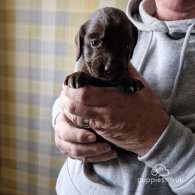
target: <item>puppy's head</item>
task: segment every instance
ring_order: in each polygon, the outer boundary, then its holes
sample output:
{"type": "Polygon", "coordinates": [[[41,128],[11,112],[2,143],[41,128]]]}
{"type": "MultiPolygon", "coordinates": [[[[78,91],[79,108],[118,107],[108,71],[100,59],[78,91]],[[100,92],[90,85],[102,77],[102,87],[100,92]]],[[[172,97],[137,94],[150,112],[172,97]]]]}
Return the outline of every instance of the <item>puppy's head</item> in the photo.
{"type": "Polygon", "coordinates": [[[118,9],[106,7],[98,10],[94,13],[86,23],[82,25],[79,31],[76,36],[77,54],[77,61],[82,55],[86,64],[89,73],[94,77],[102,80],[113,81],[118,80],[123,77],[124,77],[128,69],[128,63],[132,56],[135,45],[137,41],[137,30],[129,20],[125,14],[125,13],[118,9]]]}

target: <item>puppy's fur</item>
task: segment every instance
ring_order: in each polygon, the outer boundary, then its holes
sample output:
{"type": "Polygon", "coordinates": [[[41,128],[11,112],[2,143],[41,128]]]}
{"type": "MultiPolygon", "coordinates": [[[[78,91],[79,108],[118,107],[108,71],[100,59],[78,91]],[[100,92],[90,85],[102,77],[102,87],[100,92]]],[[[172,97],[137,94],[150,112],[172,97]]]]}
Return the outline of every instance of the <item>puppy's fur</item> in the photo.
{"type": "MultiPolygon", "coordinates": [[[[132,93],[137,91],[143,88],[143,84],[138,80],[132,79],[132,78],[129,72],[130,60],[132,56],[134,48],[136,44],[137,40],[138,32],[136,28],[130,21],[125,14],[125,13],[118,9],[109,7],[98,9],[98,10],[92,14],[88,21],[81,26],[79,31],[76,36],[77,54],[76,60],[80,62],[80,71],[74,73],[66,77],[65,84],[71,87],[76,88],[85,87],[89,85],[100,87],[117,87],[122,91],[126,93],[132,93]]],[[[92,181],[98,183],[106,184],[106,182],[96,175],[93,169],[92,164],[88,163],[84,163],[84,172],[87,177],[92,181]]],[[[98,141],[104,139],[98,136],[98,141]]],[[[70,120],[69,122],[70,124],[76,126],[70,120]]],[[[92,131],[92,129],[86,129],[92,131]]]]}

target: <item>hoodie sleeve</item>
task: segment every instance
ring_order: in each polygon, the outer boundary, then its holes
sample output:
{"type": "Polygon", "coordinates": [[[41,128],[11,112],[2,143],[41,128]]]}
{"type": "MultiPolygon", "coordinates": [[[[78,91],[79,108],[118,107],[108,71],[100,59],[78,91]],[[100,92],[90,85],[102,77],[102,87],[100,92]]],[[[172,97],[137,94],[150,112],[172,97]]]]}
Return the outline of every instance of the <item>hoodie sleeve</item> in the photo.
{"type": "Polygon", "coordinates": [[[60,112],[59,99],[56,99],[53,105],[52,114],[52,124],[53,128],[55,128],[56,120],[56,119],[60,112]]]}
{"type": "Polygon", "coordinates": [[[192,131],[184,126],[173,117],[175,116],[171,116],[171,119],[166,129],[157,142],[149,152],[145,155],[137,158],[143,162],[150,167],[160,175],[167,181],[174,192],[178,194],[195,194],[195,134],[192,133],[192,131]]]}

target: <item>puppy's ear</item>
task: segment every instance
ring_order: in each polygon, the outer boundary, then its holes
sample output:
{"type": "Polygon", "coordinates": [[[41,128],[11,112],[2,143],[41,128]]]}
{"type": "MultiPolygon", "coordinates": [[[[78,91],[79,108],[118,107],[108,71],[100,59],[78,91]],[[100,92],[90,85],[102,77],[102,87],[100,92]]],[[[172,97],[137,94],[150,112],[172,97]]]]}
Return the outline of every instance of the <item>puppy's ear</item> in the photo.
{"type": "Polygon", "coordinates": [[[138,30],[132,23],[132,47],[130,55],[130,60],[132,58],[135,46],[136,46],[138,38],[138,30]]]}
{"type": "Polygon", "coordinates": [[[84,37],[85,36],[88,23],[89,22],[87,22],[83,24],[80,28],[76,35],[75,40],[76,45],[77,49],[76,60],[77,62],[78,60],[81,56],[83,53],[84,37]]]}

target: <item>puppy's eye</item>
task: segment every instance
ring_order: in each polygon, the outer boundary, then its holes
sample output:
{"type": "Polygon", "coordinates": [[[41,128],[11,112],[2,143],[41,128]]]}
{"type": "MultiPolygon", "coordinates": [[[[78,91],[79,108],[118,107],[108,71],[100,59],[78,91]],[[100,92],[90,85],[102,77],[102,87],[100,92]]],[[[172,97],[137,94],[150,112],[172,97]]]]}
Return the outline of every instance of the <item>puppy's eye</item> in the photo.
{"type": "Polygon", "coordinates": [[[93,47],[97,47],[101,45],[99,44],[101,44],[99,40],[93,40],[92,42],[91,40],[91,46],[93,47]]]}

